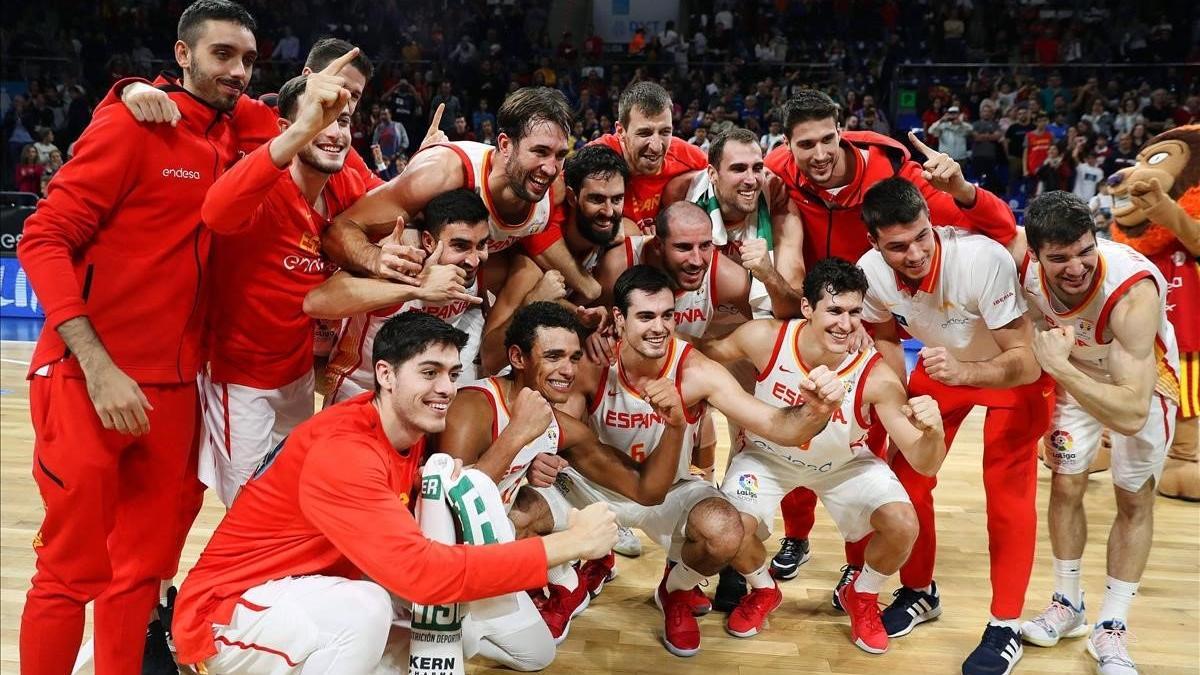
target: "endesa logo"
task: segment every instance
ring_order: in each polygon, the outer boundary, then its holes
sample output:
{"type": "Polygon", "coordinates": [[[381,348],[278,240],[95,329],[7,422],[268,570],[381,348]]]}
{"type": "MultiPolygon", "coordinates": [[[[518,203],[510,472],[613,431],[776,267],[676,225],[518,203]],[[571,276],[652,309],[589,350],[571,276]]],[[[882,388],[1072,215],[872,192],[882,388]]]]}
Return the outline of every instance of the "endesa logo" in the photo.
{"type": "Polygon", "coordinates": [[[182,168],[165,168],[161,171],[163,177],[197,181],[201,180],[201,173],[198,171],[182,168]]]}

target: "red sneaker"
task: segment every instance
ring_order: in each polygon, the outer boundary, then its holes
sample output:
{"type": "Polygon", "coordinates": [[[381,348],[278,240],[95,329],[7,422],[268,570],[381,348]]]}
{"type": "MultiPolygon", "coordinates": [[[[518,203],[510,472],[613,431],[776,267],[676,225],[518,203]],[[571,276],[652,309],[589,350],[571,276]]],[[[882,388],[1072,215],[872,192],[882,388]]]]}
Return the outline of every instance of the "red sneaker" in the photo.
{"type": "Polygon", "coordinates": [[[688,657],[695,655],[700,651],[700,631],[691,607],[691,590],[681,590],[668,593],[665,589],[665,577],[655,592],[655,602],[664,613],[664,628],[663,641],[668,651],[677,656],[688,657]]]}
{"type": "Polygon", "coordinates": [[[568,591],[564,586],[549,584],[550,596],[540,612],[556,644],[560,644],[566,639],[572,619],[583,611],[588,605],[590,601],[590,595],[585,584],[581,581],[574,591],[568,591]]]}
{"type": "Polygon", "coordinates": [[[779,607],[782,602],[782,594],[777,584],[771,588],[763,588],[751,589],[749,593],[743,597],[737,606],[728,616],[726,624],[726,631],[731,635],[741,638],[752,637],[760,632],[769,614],[779,607]]]}
{"type": "Polygon", "coordinates": [[[837,590],[839,600],[842,607],[849,616],[851,625],[851,638],[855,645],[868,653],[881,654],[888,650],[888,635],[882,624],[877,594],[860,593],[853,587],[858,575],[857,572],[852,580],[837,590]]]}
{"type": "Polygon", "coordinates": [[[549,599],[542,588],[532,589],[527,591],[535,607],[538,611],[540,613],[549,599]]]}
{"type": "Polygon", "coordinates": [[[601,591],[606,583],[613,580],[617,576],[614,553],[610,552],[606,557],[587,561],[579,567],[578,574],[582,584],[586,586],[591,597],[595,598],[601,591]]]}
{"type": "MultiPolygon", "coordinates": [[[[702,616],[712,611],[713,607],[711,600],[705,594],[701,586],[698,585],[689,590],[688,603],[694,616],[702,616]]],[[[675,563],[668,562],[665,569],[663,579],[664,583],[675,563]]]]}

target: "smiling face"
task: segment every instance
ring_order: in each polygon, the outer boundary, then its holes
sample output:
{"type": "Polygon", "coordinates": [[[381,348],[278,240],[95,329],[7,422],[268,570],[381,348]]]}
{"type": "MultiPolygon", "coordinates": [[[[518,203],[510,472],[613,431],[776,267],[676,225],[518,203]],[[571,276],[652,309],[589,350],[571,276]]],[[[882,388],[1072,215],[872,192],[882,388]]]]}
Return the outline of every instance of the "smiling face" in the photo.
{"type": "Polygon", "coordinates": [[[517,345],[510,345],[510,360],[518,374],[518,381],[521,386],[536,390],[552,404],[568,402],[576,374],[576,370],[583,353],[578,334],[566,328],[542,326],[537,329],[530,354],[524,354],[517,345]]]}
{"type": "Polygon", "coordinates": [[[487,246],[490,240],[490,228],[486,219],[475,223],[459,222],[449,222],[442,226],[436,239],[427,231],[421,233],[422,247],[427,254],[432,252],[439,242],[444,246],[438,264],[457,266],[467,274],[462,284],[468,288],[475,283],[480,267],[487,261],[489,253],[487,246]]]}
{"type": "Polygon", "coordinates": [[[635,105],[630,111],[630,117],[628,127],[618,124],[617,133],[624,148],[625,155],[633,174],[649,175],[658,173],[662,168],[673,132],[671,109],[667,108],[653,116],[647,115],[635,105]]]}
{"type": "Polygon", "coordinates": [[[605,246],[613,241],[620,229],[626,187],[624,178],[621,174],[614,172],[604,176],[589,175],[583,179],[578,196],[572,190],[568,193],[571,204],[576,210],[576,226],[578,231],[587,241],[598,246],[605,246]]]}
{"type": "Polygon", "coordinates": [[[662,358],[666,355],[674,334],[675,324],[674,295],[667,288],[651,294],[641,290],[635,290],[630,293],[627,315],[614,308],[614,316],[623,343],[641,357],[652,360],[662,358]]]}
{"type": "Polygon", "coordinates": [[[809,320],[813,336],[819,341],[823,351],[836,354],[846,354],[849,350],[849,338],[862,327],[863,295],[856,291],[834,294],[827,288],[822,293],[820,299],[814,308],[806,299],[802,299],[802,312],[805,318],[809,320]]]}
{"type": "Polygon", "coordinates": [[[729,141],[723,148],[720,167],[715,168],[710,165],[707,170],[722,209],[745,215],[752,213],[755,209],[765,181],[764,162],[761,147],[756,143],[744,143],[729,141]]]}
{"type": "Polygon", "coordinates": [[[504,171],[510,187],[520,199],[530,202],[538,202],[544,197],[561,170],[568,151],[567,134],[559,125],[549,122],[541,122],[534,124],[518,142],[502,132],[497,139],[498,152],[504,163],[504,171]]]}
{"type": "Polygon", "coordinates": [[[1047,243],[1036,253],[1044,276],[1054,293],[1062,300],[1069,302],[1085,294],[1091,286],[1099,259],[1094,233],[1088,232],[1078,240],[1068,245],[1047,243]]]}
{"type": "Polygon", "coordinates": [[[792,127],[789,145],[797,167],[813,182],[823,187],[833,187],[835,170],[839,163],[844,163],[844,151],[840,145],[840,128],[833,117],[801,122],[792,127]]]}
{"type": "Polygon", "coordinates": [[[936,240],[927,213],[923,210],[914,221],[879,228],[877,238],[871,238],[872,244],[882,255],[886,263],[906,280],[913,283],[918,283],[931,272],[933,259],[936,248],[936,240]]]}
{"type": "Polygon", "coordinates": [[[206,20],[198,34],[194,45],[189,45],[181,40],[175,44],[176,61],[184,72],[183,86],[190,92],[218,110],[229,111],[233,109],[239,97],[249,84],[257,57],[256,42],[253,33],[246,27],[232,21],[206,20]]]}
{"type": "MultiPolygon", "coordinates": [[[[298,152],[297,157],[303,164],[321,173],[332,174],[341,170],[351,145],[351,112],[348,104],[337,118],[325,128],[307,145],[298,152]]],[[[281,128],[287,127],[281,119],[281,128]]],[[[301,101],[297,107],[305,105],[301,101]]]]}
{"type": "Polygon", "coordinates": [[[684,291],[693,291],[700,288],[711,263],[715,248],[713,243],[711,222],[702,211],[689,209],[680,216],[670,221],[669,233],[660,241],[663,258],[663,267],[677,289],[684,291]]]}
{"type": "Polygon", "coordinates": [[[446,412],[456,393],[455,383],[461,371],[459,350],[455,346],[447,344],[433,344],[416,356],[393,368],[384,360],[376,361],[375,368],[382,404],[402,426],[425,433],[440,433],[445,429],[446,412]]]}

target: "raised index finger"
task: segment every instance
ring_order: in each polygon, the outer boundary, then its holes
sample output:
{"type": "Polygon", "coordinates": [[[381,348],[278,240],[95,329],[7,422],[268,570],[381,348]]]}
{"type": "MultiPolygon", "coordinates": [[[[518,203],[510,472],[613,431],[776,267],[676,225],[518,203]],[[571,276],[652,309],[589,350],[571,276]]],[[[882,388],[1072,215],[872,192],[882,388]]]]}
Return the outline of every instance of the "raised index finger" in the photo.
{"type": "Polygon", "coordinates": [[[440,124],[445,108],[445,103],[440,103],[431,119],[431,123],[429,129],[432,132],[440,128],[440,124]]]}
{"type": "Polygon", "coordinates": [[[339,74],[341,70],[355,58],[359,55],[360,51],[358,47],[354,47],[345,54],[330,62],[325,68],[320,71],[321,74],[331,75],[335,75],[339,74]]]}
{"type": "Polygon", "coordinates": [[[911,129],[908,133],[908,137],[910,141],[914,146],[914,147],[928,158],[932,156],[934,152],[931,148],[922,142],[911,129]]]}

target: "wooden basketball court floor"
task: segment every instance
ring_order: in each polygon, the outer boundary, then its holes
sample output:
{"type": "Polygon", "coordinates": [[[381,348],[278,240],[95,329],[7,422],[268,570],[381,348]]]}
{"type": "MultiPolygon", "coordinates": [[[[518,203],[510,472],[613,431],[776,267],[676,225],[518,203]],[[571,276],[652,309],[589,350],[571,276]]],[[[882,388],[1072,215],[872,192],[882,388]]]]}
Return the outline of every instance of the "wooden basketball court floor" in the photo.
{"type": "MultiPolygon", "coordinates": [[[[732,673],[742,675],[777,673],[910,673],[924,675],[959,672],[961,661],[978,642],[988,616],[989,590],[983,490],[980,477],[981,414],[967,420],[942,470],[936,492],[939,539],[937,574],[944,612],[941,618],[895,641],[886,655],[870,656],[849,643],[847,618],[830,607],[830,592],[843,562],[842,544],[831,521],[821,512],[811,539],[812,557],[796,579],[782,584],[784,602],[763,633],[752,639],[735,639],[723,632],[723,615],[714,613],[700,619],[703,652],[689,660],[671,656],[659,643],[662,617],[650,598],[663,570],[664,554],[643,538],[645,553],[638,559],[619,558],[619,575],[575,622],[553,665],[545,672],[578,675],[606,673],[732,673]]],[[[1200,673],[1200,506],[1160,498],[1157,503],[1154,548],[1129,620],[1136,639],[1130,649],[1143,675],[1200,673]]],[[[32,434],[24,374],[32,343],[0,342],[0,640],[0,673],[18,673],[18,624],[34,562],[31,542],[41,520],[42,505],[31,477],[32,434]]],[[[1084,557],[1084,586],[1092,613],[1099,609],[1104,590],[1104,542],[1115,510],[1108,473],[1093,475],[1086,499],[1090,541],[1084,557]]],[[[1082,640],[1071,640],[1049,650],[1028,646],[1016,672],[1025,675],[1095,672],[1082,640]]],[[[1039,521],[1037,558],[1026,598],[1025,619],[1043,609],[1052,592],[1051,557],[1044,515],[1049,492],[1049,472],[1042,468],[1039,481],[1039,521]]],[[[182,570],[190,569],[224,511],[211,492],[184,550],[182,570]]],[[[511,672],[472,663],[468,673],[511,672]]],[[[884,601],[899,582],[893,577],[880,599],[884,601]]],[[[722,443],[717,466],[723,466],[726,447],[722,443]]]]}

